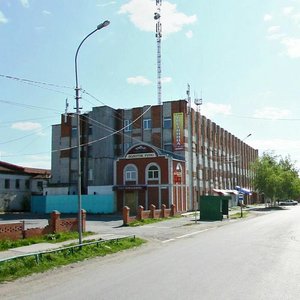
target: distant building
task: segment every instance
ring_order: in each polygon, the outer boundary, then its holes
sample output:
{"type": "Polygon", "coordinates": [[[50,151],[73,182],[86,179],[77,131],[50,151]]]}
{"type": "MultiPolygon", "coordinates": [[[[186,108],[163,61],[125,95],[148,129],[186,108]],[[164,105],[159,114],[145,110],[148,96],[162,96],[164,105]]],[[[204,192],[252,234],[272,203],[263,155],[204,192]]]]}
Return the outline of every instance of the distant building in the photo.
{"type": "MultiPolygon", "coordinates": [[[[178,204],[177,209],[185,211],[194,209],[198,195],[213,194],[213,189],[233,189],[237,186],[252,189],[250,165],[258,156],[258,151],[254,149],[195,110],[189,109],[187,100],[167,101],[161,105],[137,107],[129,109],[115,109],[105,106],[95,107],[89,112],[81,115],[81,153],[82,181],[81,186],[83,194],[102,186],[113,186],[117,203],[118,210],[126,204],[130,203],[132,209],[142,204],[147,209],[150,204],[178,204]]],[[[67,190],[69,194],[77,193],[77,137],[76,118],[75,114],[62,115],[60,124],[52,125],[52,171],[51,185],[67,190]]]]}
{"type": "Polygon", "coordinates": [[[21,211],[19,210],[29,209],[30,199],[32,195],[43,195],[43,189],[47,184],[49,180],[50,176],[50,170],[33,168],[24,167],[12,164],[6,162],[0,161],[0,210],[3,211],[21,211]]]}

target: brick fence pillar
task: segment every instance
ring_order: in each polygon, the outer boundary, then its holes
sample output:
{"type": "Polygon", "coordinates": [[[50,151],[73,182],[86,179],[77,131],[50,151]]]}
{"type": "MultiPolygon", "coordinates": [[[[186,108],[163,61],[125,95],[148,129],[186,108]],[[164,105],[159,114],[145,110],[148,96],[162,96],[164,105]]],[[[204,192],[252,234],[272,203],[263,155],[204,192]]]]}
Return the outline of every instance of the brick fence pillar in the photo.
{"type": "Polygon", "coordinates": [[[138,208],[137,216],[137,220],[143,220],[143,215],[144,207],[140,205],[138,208]]]}
{"type": "Polygon", "coordinates": [[[166,205],[164,204],[162,204],[161,213],[162,218],[165,218],[166,216],[166,211],[165,213],[166,207],[166,205]]]}
{"type": "Polygon", "coordinates": [[[176,207],[173,203],[171,206],[171,210],[170,214],[171,216],[175,216],[176,214],[176,207]]]}
{"type": "Polygon", "coordinates": [[[54,210],[51,214],[51,233],[55,233],[60,231],[59,225],[60,217],[60,212],[56,210],[54,210]]]}
{"type": "Polygon", "coordinates": [[[123,209],[123,225],[128,225],[130,221],[130,217],[129,216],[130,212],[130,208],[128,206],[124,206],[123,209]]]}
{"type": "Polygon", "coordinates": [[[150,207],[151,214],[150,212],[150,218],[155,218],[155,209],[156,209],[155,205],[151,204],[150,207]]]}
{"type": "Polygon", "coordinates": [[[86,230],[86,210],[82,209],[81,211],[82,217],[82,232],[85,232],[86,230]]]}

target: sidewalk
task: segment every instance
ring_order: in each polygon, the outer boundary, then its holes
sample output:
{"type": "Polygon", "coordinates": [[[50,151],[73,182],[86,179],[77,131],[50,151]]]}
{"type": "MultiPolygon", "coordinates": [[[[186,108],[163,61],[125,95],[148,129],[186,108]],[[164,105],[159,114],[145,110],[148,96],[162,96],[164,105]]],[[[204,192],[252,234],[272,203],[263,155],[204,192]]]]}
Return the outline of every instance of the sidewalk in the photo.
{"type": "MultiPolygon", "coordinates": [[[[105,240],[135,235],[150,240],[157,240],[162,241],[169,238],[180,235],[183,235],[196,229],[196,227],[190,226],[186,226],[197,224],[197,230],[201,229],[214,228],[227,224],[232,220],[225,217],[223,221],[204,222],[199,220],[199,212],[198,210],[195,218],[195,212],[190,212],[182,214],[182,218],[176,218],[165,221],[137,227],[123,227],[121,220],[117,221],[113,220],[104,222],[98,221],[94,221],[87,225],[87,230],[96,232],[95,234],[83,238],[83,241],[92,240],[105,240]]],[[[78,243],[78,240],[70,240],[58,243],[41,243],[15,248],[5,251],[0,251],[0,260],[3,259],[16,256],[21,256],[25,254],[57,249],[71,244],[78,243]]],[[[229,211],[229,215],[235,214],[240,212],[240,208],[236,207],[229,211]]],[[[252,207],[243,208],[243,211],[251,211],[252,207]]]]}
{"type": "MultiPolygon", "coordinates": [[[[4,251],[0,251],[0,260],[12,257],[21,256],[25,254],[35,253],[50,250],[58,249],[71,244],[78,244],[78,240],[68,240],[63,242],[57,243],[40,243],[14,248],[4,251]]],[[[85,237],[82,238],[83,242],[85,241],[96,240],[108,240],[114,238],[121,238],[126,236],[124,236],[111,234],[94,234],[96,235],[92,235],[85,237]]]]}

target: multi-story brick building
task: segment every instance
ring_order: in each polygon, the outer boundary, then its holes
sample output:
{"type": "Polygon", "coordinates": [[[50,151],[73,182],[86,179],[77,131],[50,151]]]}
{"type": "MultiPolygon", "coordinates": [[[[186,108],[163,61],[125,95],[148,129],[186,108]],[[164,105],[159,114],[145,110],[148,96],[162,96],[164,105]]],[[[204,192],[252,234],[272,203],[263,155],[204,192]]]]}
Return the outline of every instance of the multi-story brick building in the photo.
{"type": "MultiPolygon", "coordinates": [[[[135,205],[140,204],[148,207],[152,201],[158,205],[163,203],[167,205],[178,202],[178,194],[175,188],[178,183],[182,187],[179,210],[189,210],[193,209],[198,195],[207,194],[212,194],[214,189],[234,189],[236,185],[251,189],[251,179],[250,164],[258,157],[258,151],[248,145],[198,112],[191,108],[186,100],[165,102],[161,105],[137,107],[129,109],[114,109],[106,106],[94,107],[90,113],[81,114],[81,139],[82,193],[87,193],[90,186],[114,186],[119,210],[125,203],[129,193],[135,192],[135,205]],[[138,145],[147,148],[151,156],[137,155],[131,155],[138,145]],[[131,181],[127,178],[134,169],[141,178],[131,181]],[[172,159],[167,165],[158,161],[172,159]],[[160,177],[149,181],[149,176],[155,175],[160,177]],[[134,168],[126,170],[127,164],[134,168]],[[178,174],[183,177],[178,182],[178,174]]],[[[62,115],[61,124],[53,125],[52,134],[52,185],[69,186],[69,193],[77,193],[77,136],[76,119],[74,114],[62,115]]]]}

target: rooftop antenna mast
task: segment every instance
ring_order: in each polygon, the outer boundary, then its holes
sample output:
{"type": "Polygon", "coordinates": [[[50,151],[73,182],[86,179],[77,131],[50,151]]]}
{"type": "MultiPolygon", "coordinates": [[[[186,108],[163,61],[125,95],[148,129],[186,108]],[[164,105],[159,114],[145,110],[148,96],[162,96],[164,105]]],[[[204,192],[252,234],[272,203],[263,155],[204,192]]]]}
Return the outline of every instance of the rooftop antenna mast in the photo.
{"type": "Polygon", "coordinates": [[[69,105],[68,100],[68,98],[66,98],[65,103],[65,109],[64,120],[65,124],[67,122],[68,110],[69,105]]]}
{"type": "Polygon", "coordinates": [[[162,90],[161,83],[161,46],[162,30],[162,26],[160,21],[161,15],[161,10],[162,0],[156,0],[156,6],[157,10],[154,14],[154,18],[156,21],[156,30],[157,50],[157,89],[158,105],[161,105],[161,93],[162,95],[161,88],[162,90]]]}

